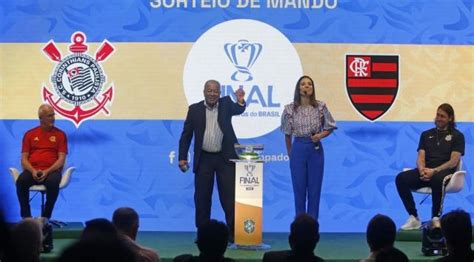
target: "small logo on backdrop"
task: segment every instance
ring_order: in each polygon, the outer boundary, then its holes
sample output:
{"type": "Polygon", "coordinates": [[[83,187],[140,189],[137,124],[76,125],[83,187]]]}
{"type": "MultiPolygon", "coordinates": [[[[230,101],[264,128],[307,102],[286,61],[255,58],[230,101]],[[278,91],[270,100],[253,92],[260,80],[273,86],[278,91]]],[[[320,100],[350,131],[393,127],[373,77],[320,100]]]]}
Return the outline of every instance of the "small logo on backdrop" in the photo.
{"type": "Polygon", "coordinates": [[[62,57],[61,53],[53,40],[44,46],[43,51],[56,65],[51,76],[50,81],[53,86],[53,93],[44,85],[42,91],[43,100],[51,105],[57,113],[73,122],[77,127],[84,121],[95,116],[102,110],[106,115],[111,114],[106,106],[112,103],[114,89],[112,85],[105,92],[101,92],[106,81],[106,77],[100,64],[106,60],[116,49],[107,41],[103,41],[93,57],[87,54],[88,46],[86,43],[86,35],[81,32],[75,32],[71,37],[71,43],[69,47],[70,54],[62,57]]]}
{"type": "Polygon", "coordinates": [[[224,46],[225,51],[227,56],[231,62],[237,70],[231,75],[231,80],[236,81],[250,81],[254,79],[250,71],[250,69],[253,65],[259,56],[262,50],[262,44],[258,43],[251,43],[247,40],[239,40],[238,42],[233,44],[227,42],[224,46]]]}
{"type": "Polygon", "coordinates": [[[399,55],[346,55],[345,75],[346,81],[346,89],[349,99],[356,110],[365,118],[370,121],[375,121],[385,114],[392,106],[397,96],[399,85],[399,55]]]}
{"type": "Polygon", "coordinates": [[[255,230],[255,224],[254,220],[250,219],[248,219],[244,221],[244,231],[248,234],[250,234],[254,232],[255,230]]]}

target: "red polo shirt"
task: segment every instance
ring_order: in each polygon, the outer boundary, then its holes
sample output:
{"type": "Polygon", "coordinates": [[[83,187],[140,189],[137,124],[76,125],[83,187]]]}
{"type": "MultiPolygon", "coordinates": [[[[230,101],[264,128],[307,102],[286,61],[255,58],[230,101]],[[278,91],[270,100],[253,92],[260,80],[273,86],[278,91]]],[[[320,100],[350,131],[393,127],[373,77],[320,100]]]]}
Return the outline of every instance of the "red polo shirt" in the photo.
{"type": "Polygon", "coordinates": [[[67,138],[65,133],[61,130],[55,127],[54,127],[49,131],[43,131],[40,126],[39,126],[26,132],[23,138],[22,153],[29,153],[28,159],[31,164],[35,169],[40,170],[44,170],[48,168],[53,165],[58,158],[58,154],[59,152],[67,154],[67,138]]]}

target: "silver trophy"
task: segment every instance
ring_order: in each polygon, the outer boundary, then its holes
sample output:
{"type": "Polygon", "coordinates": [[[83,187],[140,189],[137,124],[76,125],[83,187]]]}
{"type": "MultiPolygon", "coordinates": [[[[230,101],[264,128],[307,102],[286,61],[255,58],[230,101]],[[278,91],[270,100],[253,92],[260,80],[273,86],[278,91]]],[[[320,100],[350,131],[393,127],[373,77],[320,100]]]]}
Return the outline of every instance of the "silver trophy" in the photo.
{"type": "Polygon", "coordinates": [[[234,146],[237,156],[238,154],[239,159],[248,160],[261,160],[263,152],[264,147],[263,144],[249,144],[243,145],[239,144],[235,144],[234,146]]]}
{"type": "Polygon", "coordinates": [[[256,43],[251,43],[247,40],[240,40],[235,44],[229,43],[225,44],[224,48],[227,56],[233,65],[238,69],[232,74],[231,79],[234,81],[250,81],[254,79],[250,71],[250,69],[253,65],[259,56],[262,50],[262,44],[256,43]]]}

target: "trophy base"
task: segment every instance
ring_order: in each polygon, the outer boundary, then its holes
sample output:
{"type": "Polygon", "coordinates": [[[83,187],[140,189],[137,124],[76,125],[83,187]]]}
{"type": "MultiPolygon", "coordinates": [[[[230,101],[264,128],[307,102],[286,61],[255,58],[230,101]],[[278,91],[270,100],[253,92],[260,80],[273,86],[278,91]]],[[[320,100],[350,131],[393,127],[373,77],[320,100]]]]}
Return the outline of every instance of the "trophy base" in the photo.
{"type": "Polygon", "coordinates": [[[261,243],[263,244],[253,245],[244,245],[236,244],[234,243],[228,247],[228,249],[235,250],[267,250],[271,248],[271,246],[267,244],[261,243]]]}

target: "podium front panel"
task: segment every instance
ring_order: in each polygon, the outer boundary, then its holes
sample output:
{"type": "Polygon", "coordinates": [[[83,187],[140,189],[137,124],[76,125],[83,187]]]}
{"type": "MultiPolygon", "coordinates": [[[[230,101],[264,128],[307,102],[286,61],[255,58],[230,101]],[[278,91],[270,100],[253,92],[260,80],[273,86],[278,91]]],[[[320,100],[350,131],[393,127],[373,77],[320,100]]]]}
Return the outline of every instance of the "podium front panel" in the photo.
{"type": "Polygon", "coordinates": [[[236,161],[235,199],[235,243],[238,245],[258,245],[262,243],[262,203],[263,181],[263,162],[251,161],[236,161]]]}

